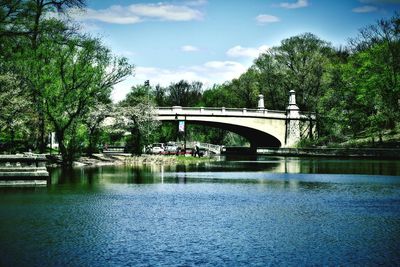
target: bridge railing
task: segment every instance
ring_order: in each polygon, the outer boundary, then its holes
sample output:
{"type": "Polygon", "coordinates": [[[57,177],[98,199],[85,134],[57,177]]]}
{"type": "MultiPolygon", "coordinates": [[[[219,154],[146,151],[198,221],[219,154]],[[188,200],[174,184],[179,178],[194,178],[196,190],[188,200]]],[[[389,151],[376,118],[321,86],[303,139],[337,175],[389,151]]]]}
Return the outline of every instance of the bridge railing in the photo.
{"type": "Polygon", "coordinates": [[[201,114],[208,115],[244,116],[267,117],[286,117],[286,111],[282,111],[263,109],[258,109],[236,108],[214,107],[188,107],[174,106],[172,107],[158,107],[158,115],[175,115],[173,114],[181,115],[197,115],[201,114]]]}
{"type": "Polygon", "coordinates": [[[220,154],[222,149],[222,147],[221,145],[217,145],[208,143],[197,142],[191,141],[186,143],[186,147],[194,149],[196,146],[197,145],[201,148],[203,148],[212,152],[216,154],[220,154]]]}

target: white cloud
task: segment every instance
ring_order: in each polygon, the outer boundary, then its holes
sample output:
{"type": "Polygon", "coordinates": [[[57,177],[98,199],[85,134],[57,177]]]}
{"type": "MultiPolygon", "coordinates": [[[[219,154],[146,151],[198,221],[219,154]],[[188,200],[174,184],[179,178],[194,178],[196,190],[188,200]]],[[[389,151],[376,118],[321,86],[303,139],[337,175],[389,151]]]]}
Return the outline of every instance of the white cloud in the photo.
{"type": "Polygon", "coordinates": [[[81,22],[79,26],[80,26],[80,30],[83,32],[91,33],[92,32],[99,31],[102,29],[99,26],[94,23],[86,22],[81,22]]]}
{"type": "Polygon", "coordinates": [[[74,18],[82,21],[89,20],[100,21],[108,23],[121,24],[132,24],[139,23],[146,20],[175,21],[183,21],[200,20],[203,18],[203,14],[199,10],[192,8],[187,5],[175,5],[164,3],[158,3],[156,4],[135,4],[127,6],[114,5],[106,9],[96,10],[87,8],[85,11],[71,10],[70,15],[74,18]]]}
{"type": "Polygon", "coordinates": [[[281,20],[277,17],[272,15],[265,14],[261,14],[256,17],[256,21],[261,24],[264,24],[278,22],[281,20]]]}
{"type": "Polygon", "coordinates": [[[358,13],[367,13],[374,12],[378,10],[378,8],[374,6],[363,6],[359,7],[352,9],[353,12],[358,13]]]}
{"type": "Polygon", "coordinates": [[[293,3],[288,3],[286,2],[279,4],[280,7],[290,9],[294,9],[306,7],[309,5],[308,0],[298,0],[297,2],[293,3]]]}
{"type": "Polygon", "coordinates": [[[151,85],[159,84],[163,86],[167,86],[172,83],[182,80],[195,81],[200,81],[204,84],[205,88],[212,86],[214,84],[219,84],[237,78],[247,70],[247,67],[235,61],[210,61],[201,65],[197,65],[186,67],[180,67],[173,69],[150,67],[141,67],[139,66],[135,68],[135,77],[130,77],[126,80],[114,86],[112,97],[113,101],[119,101],[123,99],[133,85],[139,84],[143,84],[145,80],[150,80],[151,85]]]}
{"type": "Polygon", "coordinates": [[[181,50],[185,52],[195,52],[199,51],[199,48],[191,45],[185,45],[181,47],[181,50]]]}
{"type": "Polygon", "coordinates": [[[358,0],[362,3],[369,4],[400,4],[400,0],[358,0]]]}
{"type": "Polygon", "coordinates": [[[207,4],[208,1],[206,0],[190,0],[192,1],[187,1],[184,3],[188,6],[201,6],[207,4]]]}
{"type": "Polygon", "coordinates": [[[137,4],[129,6],[128,8],[132,14],[135,14],[143,17],[156,18],[154,19],[177,21],[183,21],[198,20],[202,18],[202,15],[200,11],[190,8],[186,6],[178,6],[160,3],[156,4],[137,4]]]}
{"type": "Polygon", "coordinates": [[[268,46],[264,45],[261,46],[257,48],[249,47],[243,47],[239,45],[238,45],[229,49],[226,53],[228,56],[233,57],[245,57],[254,58],[258,57],[261,53],[266,52],[269,48],[268,46]]]}

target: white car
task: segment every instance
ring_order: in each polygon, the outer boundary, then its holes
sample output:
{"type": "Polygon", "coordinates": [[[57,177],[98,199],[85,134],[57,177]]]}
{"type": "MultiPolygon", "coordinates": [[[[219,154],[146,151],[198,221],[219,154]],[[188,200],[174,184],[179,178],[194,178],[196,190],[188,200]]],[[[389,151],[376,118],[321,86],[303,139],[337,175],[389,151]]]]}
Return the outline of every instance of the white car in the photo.
{"type": "Polygon", "coordinates": [[[164,149],[165,151],[166,152],[170,154],[175,154],[179,152],[179,148],[177,144],[173,142],[168,142],[164,149]]]}
{"type": "Polygon", "coordinates": [[[154,143],[150,149],[150,153],[153,154],[160,154],[164,153],[164,144],[162,143],[154,143]]]}

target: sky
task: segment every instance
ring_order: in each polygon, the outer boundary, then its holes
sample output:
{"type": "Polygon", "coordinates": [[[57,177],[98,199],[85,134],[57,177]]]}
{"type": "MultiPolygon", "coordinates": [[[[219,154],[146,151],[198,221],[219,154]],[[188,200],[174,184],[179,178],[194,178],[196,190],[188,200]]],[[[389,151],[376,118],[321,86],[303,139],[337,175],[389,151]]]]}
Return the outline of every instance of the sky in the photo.
{"type": "Polygon", "coordinates": [[[101,37],[105,45],[109,47],[115,55],[126,57],[135,66],[134,74],[115,86],[112,95],[114,101],[122,100],[134,85],[143,84],[145,80],[149,80],[151,85],[159,84],[163,86],[182,80],[203,82],[205,88],[237,78],[248,69],[260,53],[274,46],[278,46],[283,39],[304,33],[310,32],[335,46],[346,45],[348,38],[355,37],[360,28],[374,23],[379,19],[392,17],[396,11],[400,11],[400,0],[229,0],[167,0],[163,1],[133,0],[87,0],[87,7],[85,11],[71,12],[72,16],[82,24],[83,30],[95,36],[101,37]]]}

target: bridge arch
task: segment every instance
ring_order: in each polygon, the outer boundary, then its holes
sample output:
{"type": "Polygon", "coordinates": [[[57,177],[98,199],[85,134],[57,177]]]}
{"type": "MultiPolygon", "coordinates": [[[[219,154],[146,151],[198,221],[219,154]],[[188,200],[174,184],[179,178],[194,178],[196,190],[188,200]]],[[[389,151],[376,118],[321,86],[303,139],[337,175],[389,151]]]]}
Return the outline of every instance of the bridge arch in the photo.
{"type": "MultiPolygon", "coordinates": [[[[199,125],[226,130],[237,134],[247,139],[250,143],[252,147],[279,147],[283,145],[280,140],[271,134],[260,130],[245,126],[215,121],[210,121],[190,118],[190,121],[187,116],[186,121],[187,124],[199,125]]],[[[173,120],[169,119],[161,118],[160,121],[170,121],[168,122],[176,121],[174,118],[173,120]]]]}

